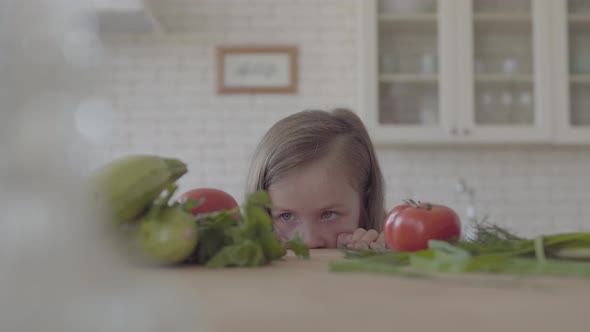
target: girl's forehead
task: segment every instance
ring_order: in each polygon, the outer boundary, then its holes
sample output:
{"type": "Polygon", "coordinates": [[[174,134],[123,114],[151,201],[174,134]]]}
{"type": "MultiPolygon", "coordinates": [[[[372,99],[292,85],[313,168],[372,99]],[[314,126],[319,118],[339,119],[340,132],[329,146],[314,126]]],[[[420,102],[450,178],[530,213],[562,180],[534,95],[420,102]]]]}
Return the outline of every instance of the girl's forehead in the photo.
{"type": "Polygon", "coordinates": [[[297,168],[293,170],[280,180],[270,186],[269,191],[272,200],[278,207],[287,208],[298,207],[304,209],[332,204],[343,204],[359,195],[353,187],[349,178],[345,171],[345,167],[335,167],[329,163],[321,162],[297,168]]]}
{"type": "Polygon", "coordinates": [[[348,182],[350,175],[348,171],[349,168],[339,158],[332,156],[326,156],[326,157],[307,163],[298,166],[291,169],[284,174],[282,178],[277,181],[278,186],[285,183],[302,182],[312,184],[331,185],[343,182],[348,182]]]}

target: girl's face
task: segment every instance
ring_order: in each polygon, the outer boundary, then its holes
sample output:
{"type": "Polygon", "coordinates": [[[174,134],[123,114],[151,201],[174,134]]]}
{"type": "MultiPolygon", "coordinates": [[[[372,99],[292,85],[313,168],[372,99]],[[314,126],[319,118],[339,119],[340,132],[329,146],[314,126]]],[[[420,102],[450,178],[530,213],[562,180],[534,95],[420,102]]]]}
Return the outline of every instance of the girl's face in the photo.
{"type": "Polygon", "coordinates": [[[270,186],[269,191],[273,207],[271,212],[275,231],[284,242],[300,232],[304,241],[310,248],[336,248],[338,235],[342,233],[351,233],[359,226],[361,206],[361,198],[359,193],[353,188],[338,159],[330,156],[308,165],[292,170],[287,176],[270,186]]]}

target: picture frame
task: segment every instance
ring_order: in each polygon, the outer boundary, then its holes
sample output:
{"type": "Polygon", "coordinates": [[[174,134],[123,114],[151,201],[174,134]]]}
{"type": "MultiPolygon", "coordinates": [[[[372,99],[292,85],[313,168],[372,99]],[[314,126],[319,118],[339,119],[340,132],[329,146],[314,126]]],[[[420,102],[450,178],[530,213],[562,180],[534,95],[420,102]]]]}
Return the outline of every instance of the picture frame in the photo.
{"type": "Polygon", "coordinates": [[[298,92],[298,58],[297,47],[293,46],[223,46],[217,48],[217,94],[293,94],[298,92]]]}

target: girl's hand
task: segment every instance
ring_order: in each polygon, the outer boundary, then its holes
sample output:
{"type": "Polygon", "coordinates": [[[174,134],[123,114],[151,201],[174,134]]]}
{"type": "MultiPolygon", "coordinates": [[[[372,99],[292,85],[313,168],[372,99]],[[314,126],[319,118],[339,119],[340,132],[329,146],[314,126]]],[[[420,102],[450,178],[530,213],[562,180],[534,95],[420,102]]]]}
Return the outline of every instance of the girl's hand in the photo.
{"type": "Polygon", "coordinates": [[[353,233],[343,233],[338,235],[337,240],[337,247],[340,248],[363,249],[378,249],[385,248],[384,236],[383,231],[380,235],[375,229],[366,230],[361,228],[357,228],[353,233]]]}

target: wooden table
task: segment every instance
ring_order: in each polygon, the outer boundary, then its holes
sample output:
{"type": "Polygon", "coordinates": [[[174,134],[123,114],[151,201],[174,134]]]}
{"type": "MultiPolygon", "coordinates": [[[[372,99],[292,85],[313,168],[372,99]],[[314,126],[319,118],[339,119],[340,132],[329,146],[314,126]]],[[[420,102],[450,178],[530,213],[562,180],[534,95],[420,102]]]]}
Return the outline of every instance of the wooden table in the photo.
{"type": "Polygon", "coordinates": [[[188,267],[162,273],[203,303],[203,317],[211,331],[426,331],[548,331],[554,332],[590,331],[590,280],[566,279],[520,279],[500,277],[472,277],[456,276],[433,280],[418,280],[375,274],[330,272],[328,262],[344,257],[337,250],[312,250],[310,260],[300,260],[291,256],[270,266],[260,268],[212,270],[196,267],[188,267]]]}

